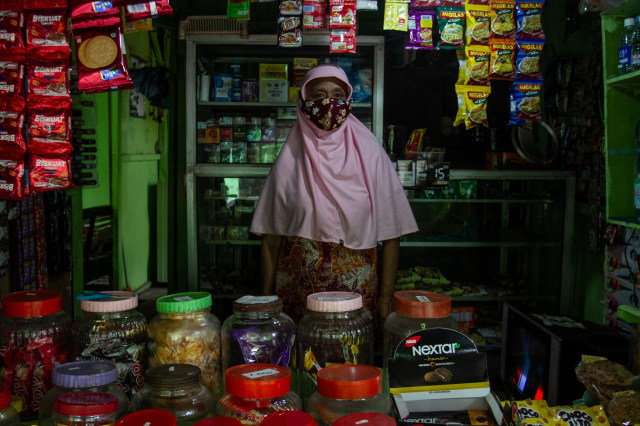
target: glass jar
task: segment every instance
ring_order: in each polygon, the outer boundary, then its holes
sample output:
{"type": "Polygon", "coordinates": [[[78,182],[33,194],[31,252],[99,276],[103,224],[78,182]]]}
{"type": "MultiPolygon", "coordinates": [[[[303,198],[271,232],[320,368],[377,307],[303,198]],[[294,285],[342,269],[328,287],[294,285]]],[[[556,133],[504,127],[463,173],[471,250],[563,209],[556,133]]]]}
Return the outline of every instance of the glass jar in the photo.
{"type": "Polygon", "coordinates": [[[131,405],[131,412],[146,409],[163,409],[172,413],[176,418],[179,425],[185,424],[189,425],[208,416],[214,411],[215,401],[210,391],[201,384],[200,369],[194,365],[186,364],[169,364],[150,368],[145,372],[145,386],[141,391],[134,395],[131,405]]]}
{"type": "Polygon", "coordinates": [[[338,419],[332,426],[365,426],[369,425],[374,426],[396,426],[395,420],[390,416],[380,413],[364,412],[366,413],[355,413],[344,416],[338,419]]]}
{"type": "Polygon", "coordinates": [[[374,331],[373,322],[371,316],[367,310],[363,308],[361,295],[349,292],[326,292],[310,294],[307,298],[307,311],[298,324],[298,350],[297,357],[299,388],[300,395],[304,404],[316,389],[316,377],[318,371],[328,365],[343,364],[360,364],[373,365],[373,353],[374,331]]]}
{"type": "Polygon", "coordinates": [[[320,426],[330,426],[338,419],[348,414],[366,412],[375,412],[389,415],[391,411],[391,405],[389,397],[382,392],[382,372],[376,367],[365,365],[337,365],[324,368],[318,372],[318,389],[309,399],[306,411],[310,413],[320,426]]]}
{"type": "Polygon", "coordinates": [[[222,368],[224,372],[229,366],[254,363],[261,363],[288,366],[295,333],[295,325],[292,319],[282,311],[282,300],[277,296],[243,296],[233,302],[233,314],[224,321],[221,332],[222,354],[222,368]]]}
{"type": "Polygon", "coordinates": [[[267,364],[246,364],[231,367],[225,371],[225,395],[217,402],[217,412],[219,416],[230,417],[238,420],[244,425],[260,425],[266,416],[277,411],[290,411],[302,409],[302,404],[298,395],[290,391],[290,371],[285,367],[267,364]]]}
{"type": "Polygon", "coordinates": [[[92,392],[72,392],[58,395],[54,402],[54,420],[56,425],[89,426],[111,426],[115,425],[118,406],[118,401],[116,397],[110,393],[92,392]]]}
{"type": "Polygon", "coordinates": [[[114,363],[118,367],[117,382],[130,400],[134,393],[138,392],[143,386],[143,372],[146,368],[145,345],[147,337],[147,322],[143,314],[137,311],[138,297],[135,293],[123,291],[106,291],[89,296],[98,298],[89,300],[80,298],[80,307],[82,311],[82,316],[76,319],[72,327],[72,357],[77,361],[100,360],[114,363]]]}
{"type": "Polygon", "coordinates": [[[58,395],[77,391],[110,393],[117,397],[118,403],[117,417],[122,417],[128,413],[128,400],[126,394],[117,384],[118,371],[115,364],[103,361],[80,361],[63,364],[53,369],[51,379],[53,387],[48,391],[40,402],[39,415],[39,426],[45,426],[54,425],[53,414],[54,401],[58,395]]]}
{"type": "Polygon", "coordinates": [[[51,387],[51,373],[55,365],[67,362],[70,343],[71,318],[62,310],[62,293],[52,290],[36,290],[11,293],[2,296],[2,316],[0,320],[0,355],[4,372],[4,381],[12,389],[12,393],[21,397],[23,408],[21,412],[22,419],[37,418],[40,400],[51,387]]]}
{"type": "Polygon", "coordinates": [[[212,301],[211,294],[204,292],[190,292],[164,296],[156,300],[156,307],[158,314],[149,321],[147,347],[148,367],[152,367],[167,364],[190,364],[199,367],[201,372],[200,377],[203,385],[210,390],[216,400],[222,392],[222,380],[220,376],[220,322],[217,317],[210,312],[212,301]]]}
{"type": "Polygon", "coordinates": [[[0,426],[20,426],[21,422],[20,417],[18,413],[14,408],[11,403],[11,394],[9,390],[4,385],[0,384],[0,426]]]}
{"type": "Polygon", "coordinates": [[[317,426],[316,422],[310,414],[300,411],[285,411],[269,414],[264,420],[261,425],[264,426],[317,426]]]}
{"type": "Polygon", "coordinates": [[[117,421],[116,426],[177,426],[177,421],[175,416],[171,412],[161,409],[145,409],[147,410],[142,410],[131,413],[123,417],[117,421]]]}

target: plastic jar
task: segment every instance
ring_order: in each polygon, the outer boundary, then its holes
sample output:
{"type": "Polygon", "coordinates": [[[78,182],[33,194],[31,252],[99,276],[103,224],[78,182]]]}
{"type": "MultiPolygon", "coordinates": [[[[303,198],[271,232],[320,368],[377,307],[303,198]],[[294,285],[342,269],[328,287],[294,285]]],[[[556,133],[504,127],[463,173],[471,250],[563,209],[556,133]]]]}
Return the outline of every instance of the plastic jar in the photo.
{"type": "Polygon", "coordinates": [[[225,371],[225,394],[217,403],[217,415],[234,418],[240,421],[244,425],[260,425],[266,416],[277,411],[285,411],[302,410],[302,404],[298,395],[290,391],[290,371],[285,367],[267,364],[246,364],[231,367],[225,371]]]}
{"type": "Polygon", "coordinates": [[[352,413],[371,412],[390,414],[391,410],[390,398],[382,392],[382,372],[376,367],[365,365],[337,365],[324,368],[318,372],[318,389],[309,399],[306,411],[312,415],[319,425],[331,425],[339,418],[352,413]]]}
{"type": "Polygon", "coordinates": [[[373,322],[371,316],[367,310],[363,308],[361,295],[349,292],[325,292],[312,294],[307,297],[307,312],[300,321],[298,325],[298,346],[297,363],[299,371],[299,391],[304,403],[316,391],[316,376],[318,371],[328,365],[341,364],[347,363],[373,365],[373,353],[374,331],[373,322]]]}
{"type": "Polygon", "coordinates": [[[395,420],[390,416],[380,413],[364,412],[366,413],[356,413],[347,415],[340,418],[332,425],[334,426],[396,426],[395,420]]]}
{"type": "Polygon", "coordinates": [[[82,311],[82,316],[76,319],[72,327],[73,357],[76,361],[95,360],[100,360],[112,362],[118,367],[117,381],[129,399],[143,387],[143,372],[146,368],[145,345],[147,337],[147,322],[143,314],[137,311],[138,297],[135,293],[122,291],[107,291],[91,295],[99,298],[88,300],[80,299],[80,307],[82,311]]]}
{"type": "Polygon", "coordinates": [[[179,424],[190,424],[210,416],[215,406],[215,399],[209,390],[201,384],[200,369],[194,365],[186,364],[168,364],[149,368],[145,374],[145,386],[141,391],[134,395],[131,405],[131,412],[146,409],[163,409],[172,413],[176,418],[179,424]]]}
{"type": "Polygon", "coordinates": [[[220,322],[216,316],[210,312],[212,301],[211,294],[204,292],[189,292],[164,296],[156,300],[156,307],[158,314],[149,321],[147,347],[148,367],[152,367],[167,364],[191,364],[199,367],[202,384],[209,389],[216,400],[222,392],[222,382],[220,375],[220,322]]]}
{"type": "Polygon", "coordinates": [[[233,314],[224,321],[221,332],[222,354],[222,368],[224,372],[229,366],[254,363],[261,363],[288,366],[292,350],[292,346],[296,328],[292,319],[282,311],[282,300],[277,296],[243,296],[233,302],[233,314]]]}
{"type": "Polygon", "coordinates": [[[81,426],[113,426],[116,421],[118,402],[117,398],[113,395],[109,393],[93,392],[72,392],[58,395],[54,402],[54,420],[56,425],[60,426],[64,425],[81,426]]]}
{"type": "Polygon", "coordinates": [[[263,426],[317,426],[316,422],[310,414],[300,411],[284,411],[282,412],[278,412],[268,415],[261,424],[263,426]]]}
{"type": "Polygon", "coordinates": [[[18,413],[14,408],[11,403],[11,395],[9,390],[5,386],[0,384],[0,426],[20,426],[21,422],[20,417],[18,413]]]}
{"type": "Polygon", "coordinates": [[[39,417],[39,426],[45,426],[54,425],[53,412],[54,401],[58,395],[77,391],[111,393],[118,399],[117,417],[122,417],[128,413],[128,400],[126,394],[116,383],[118,372],[116,365],[112,363],[103,361],[80,361],[64,364],[55,368],[52,373],[51,379],[53,387],[48,391],[40,402],[39,417]]]}
{"type": "Polygon", "coordinates": [[[175,417],[171,412],[161,409],[145,409],[147,410],[142,410],[131,413],[123,417],[117,421],[116,426],[177,426],[177,421],[175,417]]]}
{"type": "Polygon", "coordinates": [[[51,374],[54,366],[67,362],[70,343],[71,318],[62,310],[62,293],[52,290],[36,290],[11,293],[2,296],[2,316],[0,320],[0,356],[2,356],[2,365],[6,370],[2,379],[12,389],[12,393],[21,397],[23,405],[21,415],[23,419],[37,418],[40,400],[50,388],[51,374]]]}

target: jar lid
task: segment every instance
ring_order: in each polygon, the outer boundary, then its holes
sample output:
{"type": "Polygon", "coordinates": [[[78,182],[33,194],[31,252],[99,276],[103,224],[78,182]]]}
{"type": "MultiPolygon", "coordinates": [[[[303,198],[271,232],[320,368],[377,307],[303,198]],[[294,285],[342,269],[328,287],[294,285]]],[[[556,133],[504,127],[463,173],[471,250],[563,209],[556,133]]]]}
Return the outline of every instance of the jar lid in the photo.
{"type": "Polygon", "coordinates": [[[235,300],[233,304],[233,312],[266,312],[282,308],[283,304],[281,299],[277,296],[273,295],[269,296],[243,296],[235,300]]]}
{"type": "Polygon", "coordinates": [[[268,399],[282,396],[286,394],[290,391],[290,372],[287,368],[280,366],[268,364],[243,364],[228,368],[225,373],[225,389],[228,394],[238,397],[250,399],[268,399]]]}
{"type": "Polygon", "coordinates": [[[128,414],[121,418],[116,422],[116,426],[177,426],[177,421],[173,413],[160,409],[144,409],[128,414]]]}
{"type": "Polygon", "coordinates": [[[157,311],[163,313],[169,313],[186,312],[208,308],[212,305],[212,301],[211,294],[204,292],[186,292],[163,296],[157,299],[156,306],[157,311]]]}
{"type": "Polygon", "coordinates": [[[81,416],[104,415],[116,412],[118,407],[118,400],[114,394],[103,392],[87,392],[81,391],[61,394],[57,396],[54,402],[54,412],[64,415],[73,416],[81,416]]]}
{"type": "Polygon", "coordinates": [[[365,412],[357,413],[349,414],[339,418],[333,424],[333,426],[360,426],[364,425],[375,426],[396,426],[395,420],[389,416],[381,413],[365,412]]]}
{"type": "Polygon", "coordinates": [[[416,290],[405,290],[394,292],[394,312],[406,316],[416,318],[442,318],[451,315],[451,298],[446,295],[438,293],[416,290]]]}
{"type": "Polygon", "coordinates": [[[241,426],[242,424],[240,421],[234,418],[226,417],[213,417],[211,418],[203,419],[193,424],[193,426],[241,426]]]}
{"type": "Polygon", "coordinates": [[[3,410],[11,404],[11,394],[9,390],[4,385],[0,384],[0,410],[3,410]]]}
{"type": "Polygon", "coordinates": [[[62,310],[62,294],[55,290],[36,290],[32,291],[23,291],[11,293],[2,296],[2,314],[8,317],[23,318],[37,317],[54,314],[62,310]]]}
{"type": "Polygon", "coordinates": [[[199,383],[201,372],[199,367],[189,364],[166,364],[149,368],[148,368],[145,374],[145,382],[152,386],[163,387],[168,387],[181,386],[190,382],[199,383]]]}
{"type": "Polygon", "coordinates": [[[363,304],[361,295],[356,293],[348,292],[322,292],[320,293],[315,293],[307,296],[307,308],[310,310],[320,312],[344,312],[356,310],[362,308],[363,304]]]}
{"type": "Polygon", "coordinates": [[[350,400],[368,398],[378,395],[382,392],[382,375],[380,370],[376,367],[365,365],[335,365],[323,368],[317,373],[317,391],[322,395],[330,398],[350,400]]]}
{"type": "Polygon", "coordinates": [[[59,387],[70,388],[87,388],[107,385],[116,381],[118,373],[117,366],[111,362],[101,361],[77,361],[63,364],[54,368],[51,376],[52,384],[59,387]]]}
{"type": "Polygon", "coordinates": [[[136,308],[138,305],[138,297],[136,293],[124,291],[103,291],[98,293],[108,295],[110,297],[90,300],[81,300],[80,303],[81,310],[87,312],[117,312],[129,310],[136,308]]]}
{"type": "Polygon", "coordinates": [[[261,423],[262,426],[316,426],[317,424],[311,415],[305,412],[299,411],[279,411],[274,413],[267,415],[261,423]]]}

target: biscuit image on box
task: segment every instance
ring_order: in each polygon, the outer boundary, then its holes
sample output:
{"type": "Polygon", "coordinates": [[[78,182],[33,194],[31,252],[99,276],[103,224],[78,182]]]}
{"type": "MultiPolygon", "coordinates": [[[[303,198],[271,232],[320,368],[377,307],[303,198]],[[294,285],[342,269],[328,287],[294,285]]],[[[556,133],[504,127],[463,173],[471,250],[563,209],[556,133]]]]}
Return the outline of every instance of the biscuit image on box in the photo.
{"type": "Polygon", "coordinates": [[[450,371],[445,368],[440,367],[435,369],[435,370],[431,372],[427,372],[424,376],[424,380],[428,383],[448,383],[452,380],[452,375],[450,371]]]}
{"type": "Polygon", "coordinates": [[[86,68],[95,69],[106,68],[114,62],[118,53],[118,48],[116,42],[108,36],[98,35],[82,42],[78,49],[78,59],[86,68]]]}

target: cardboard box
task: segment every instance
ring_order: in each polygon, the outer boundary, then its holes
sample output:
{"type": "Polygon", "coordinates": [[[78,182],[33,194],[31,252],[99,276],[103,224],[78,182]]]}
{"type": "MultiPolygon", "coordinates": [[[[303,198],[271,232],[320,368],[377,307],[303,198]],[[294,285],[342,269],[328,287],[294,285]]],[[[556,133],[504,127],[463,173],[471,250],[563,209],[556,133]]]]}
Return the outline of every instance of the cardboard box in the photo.
{"type": "Polygon", "coordinates": [[[288,80],[259,80],[259,102],[288,102],[288,80]]]}
{"type": "Polygon", "coordinates": [[[259,63],[259,80],[288,80],[288,64],[283,64],[259,63]]]}

